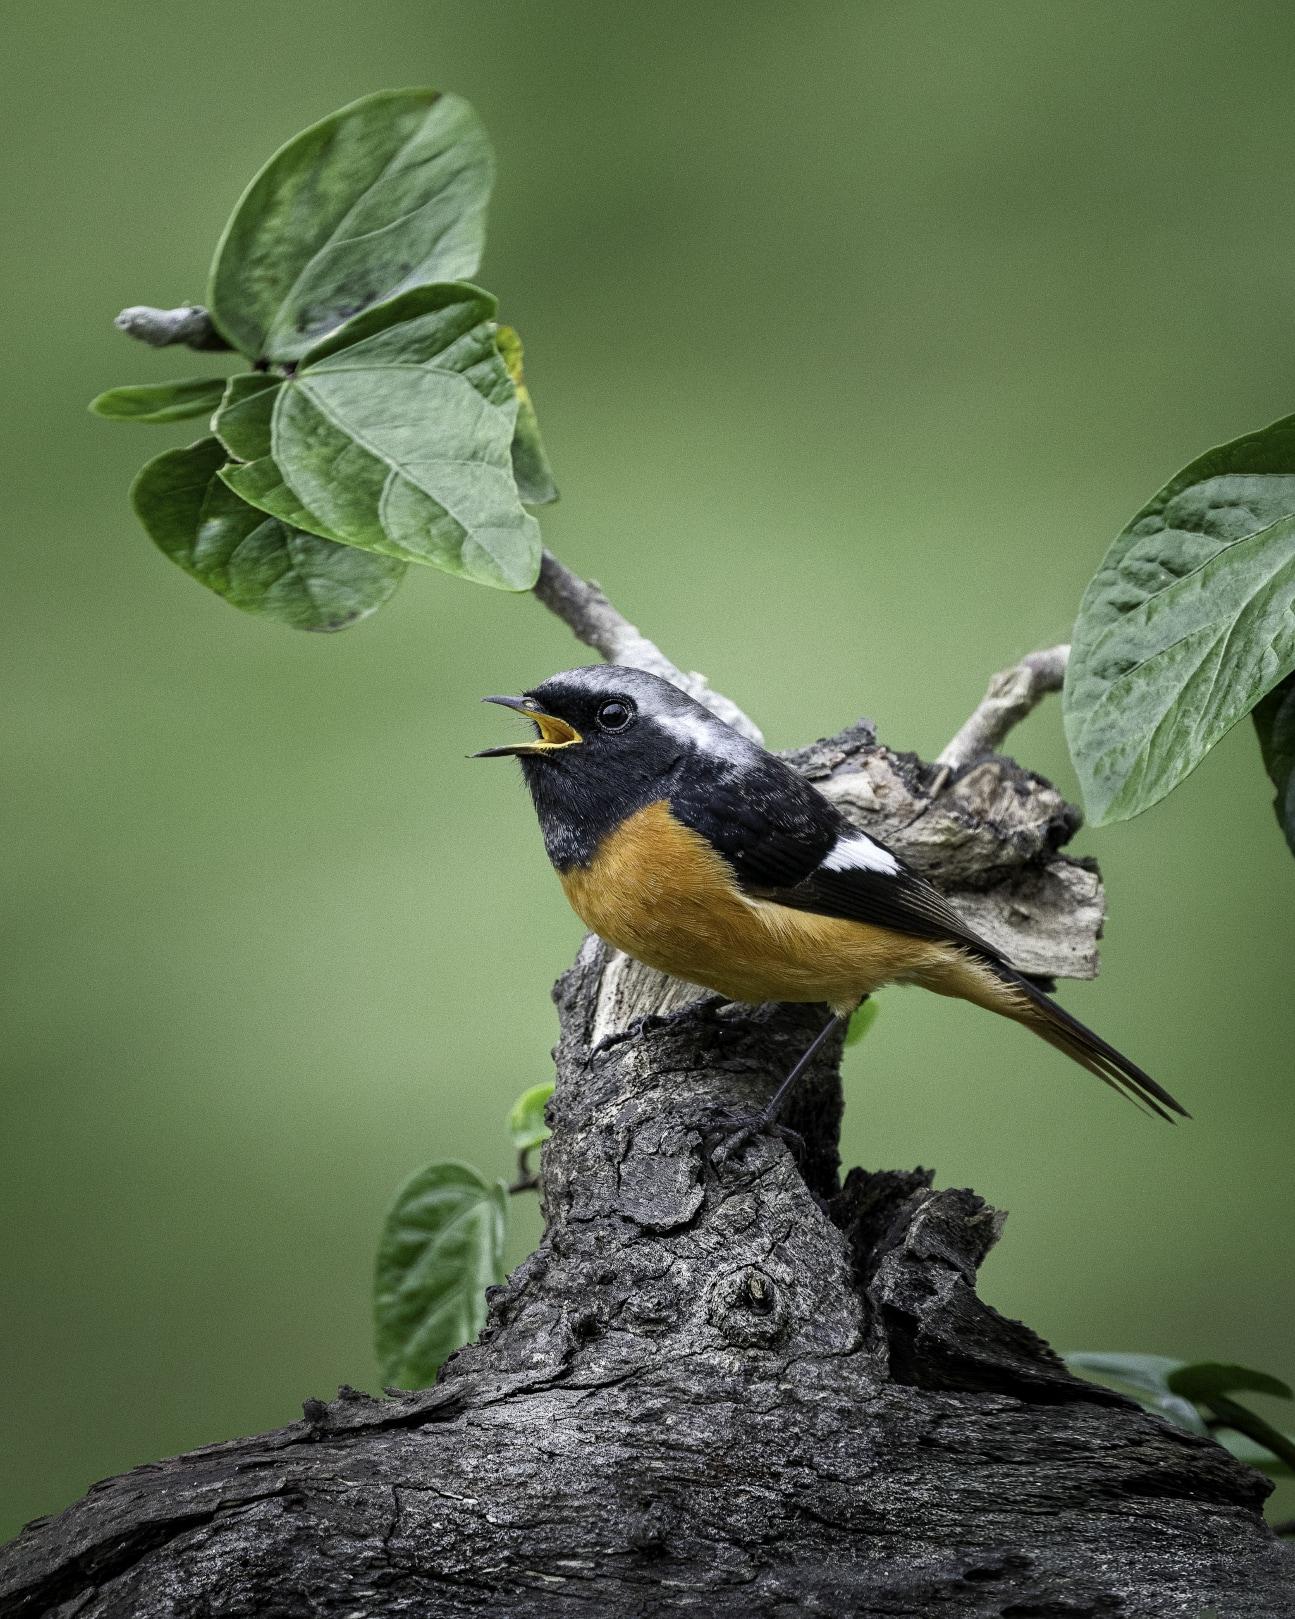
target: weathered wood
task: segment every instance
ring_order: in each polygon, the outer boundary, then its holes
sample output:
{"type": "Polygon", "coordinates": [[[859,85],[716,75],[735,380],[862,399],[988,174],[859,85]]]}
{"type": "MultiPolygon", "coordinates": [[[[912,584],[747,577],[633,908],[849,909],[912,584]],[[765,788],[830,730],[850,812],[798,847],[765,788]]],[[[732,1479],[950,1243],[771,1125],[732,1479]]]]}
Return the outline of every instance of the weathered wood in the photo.
{"type": "MultiPolygon", "coordinates": [[[[60,1517],[33,1524],[0,1559],[0,1615],[88,1619],[278,1616],[630,1615],[1116,1616],[1157,1619],[1214,1609],[1232,1619],[1295,1616],[1291,1558],[1260,1520],[1267,1483],[1220,1450],[1072,1377],[1045,1343],[976,1298],[975,1272],[1002,1222],[971,1191],[933,1191],[926,1171],[838,1174],[839,1050],[824,1052],[788,1116],[807,1144],[800,1165],[781,1141],[762,1139],[717,1169],[702,1147],[706,1126],[761,1103],[822,1020],[820,1008],[691,1008],[672,1024],[597,1048],[598,1039],[690,995],[589,941],[556,990],[562,1028],[544,1169],[543,1244],[493,1296],[483,1337],[451,1360],[435,1390],[374,1400],[346,1389],[279,1432],[208,1448],[102,1483],[60,1517]]],[[[1058,854],[1075,818],[1048,786],[1002,762],[975,765],[933,803],[924,798],[925,766],[875,748],[861,729],[796,755],[800,767],[947,885],[1038,971],[1091,971],[1102,898],[1095,870],[1058,854]]]]}

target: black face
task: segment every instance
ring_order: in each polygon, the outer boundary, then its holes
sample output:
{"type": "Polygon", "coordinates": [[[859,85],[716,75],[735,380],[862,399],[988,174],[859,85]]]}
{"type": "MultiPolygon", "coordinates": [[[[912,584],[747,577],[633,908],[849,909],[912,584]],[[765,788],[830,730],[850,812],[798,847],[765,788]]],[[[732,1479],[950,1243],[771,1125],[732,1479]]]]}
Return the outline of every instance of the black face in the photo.
{"type": "Polygon", "coordinates": [[[531,740],[485,751],[492,755],[506,754],[518,757],[536,807],[549,857],[560,871],[589,861],[604,835],[628,815],[661,798],[669,798],[682,763],[700,751],[719,754],[743,743],[728,727],[672,685],[642,671],[615,666],[596,666],[557,675],[518,698],[494,699],[531,718],[538,734],[531,740]]]}
{"type": "MultiPolygon", "coordinates": [[[[636,729],[639,719],[638,703],[629,691],[611,686],[606,690],[591,689],[558,676],[526,693],[524,701],[535,710],[562,721],[577,734],[580,743],[570,743],[598,750],[604,739],[627,738],[636,729]]],[[[567,740],[559,736],[559,746],[567,740]]]]}

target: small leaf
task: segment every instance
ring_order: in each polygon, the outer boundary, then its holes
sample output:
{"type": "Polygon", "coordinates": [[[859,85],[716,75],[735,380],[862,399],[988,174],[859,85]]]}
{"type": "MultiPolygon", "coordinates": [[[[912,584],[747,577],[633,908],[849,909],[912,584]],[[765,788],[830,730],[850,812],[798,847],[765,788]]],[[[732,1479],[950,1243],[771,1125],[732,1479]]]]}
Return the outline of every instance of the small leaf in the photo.
{"type": "Polygon", "coordinates": [[[102,393],[91,401],[89,408],[93,413],[110,420],[150,423],[165,423],[210,415],[220,403],[226,384],[224,378],[190,378],[164,383],[121,386],[102,393]]]}
{"type": "Polygon", "coordinates": [[[1180,1360],[1158,1355],[1109,1352],[1069,1352],[1064,1357],[1068,1366],[1107,1381],[1116,1381],[1150,1394],[1161,1394],[1169,1391],[1168,1376],[1186,1363],[1180,1360]]]}
{"type": "Polygon", "coordinates": [[[254,461],[271,455],[271,419],[276,392],[281,387],[282,379],[266,373],[255,372],[236,375],[228,379],[212,423],[213,430],[230,455],[242,461],[254,461]]]}
{"type": "Polygon", "coordinates": [[[1262,1393],[1285,1399],[1295,1398],[1290,1386],[1272,1375],[1233,1364],[1198,1362],[1178,1365],[1166,1378],[1167,1385],[1173,1392],[1199,1403],[1207,1403],[1216,1396],[1242,1391],[1262,1393]]]}
{"type": "Polygon", "coordinates": [[[244,500],[293,527],[343,544],[345,540],[299,500],[283,479],[271,456],[273,406],[282,379],[261,373],[249,373],[230,378],[220,406],[213,419],[213,429],[230,454],[241,459],[220,469],[221,480],[244,500]]]}
{"type": "MultiPolygon", "coordinates": [[[[1212,1437],[1240,1461],[1273,1477],[1295,1477],[1295,1465],[1274,1452],[1270,1446],[1229,1428],[1215,1430],[1212,1437]]],[[[1289,1447],[1289,1454],[1295,1457],[1295,1436],[1274,1430],[1284,1447],[1289,1447]]]]}
{"type": "Polygon", "coordinates": [[[1227,1427],[1253,1440],[1264,1447],[1289,1468],[1295,1469],[1295,1442],[1246,1407],[1222,1394],[1217,1394],[1210,1397],[1207,1403],[1214,1416],[1227,1427]]]}
{"type": "Polygon", "coordinates": [[[289,525],[339,543],[346,543],[316,515],[304,507],[284,481],[276,465],[269,457],[247,463],[232,463],[223,467],[219,474],[221,481],[248,503],[289,525]]]}
{"type": "Polygon", "coordinates": [[[1132,1394],[1143,1404],[1187,1431],[1202,1434],[1208,1430],[1192,1402],[1171,1391],[1168,1381],[1170,1374],[1185,1363],[1169,1357],[1151,1355],[1098,1352],[1073,1352],[1064,1356],[1067,1366],[1073,1371],[1119,1387],[1132,1394]]]}
{"type": "Polygon", "coordinates": [[[1291,852],[1295,854],[1295,676],[1288,678],[1265,697],[1255,708],[1252,716],[1258,733],[1264,765],[1276,789],[1274,808],[1291,852]]]}
{"type": "Polygon", "coordinates": [[[404,564],[302,532],[247,504],[219,478],[226,452],[214,437],[185,448],[162,453],[143,468],[132,487],[132,501],[143,525],[158,547],[184,570],[237,607],[300,629],[336,631],[372,613],[392,595],[404,573],[404,564]]]}
{"type": "MultiPolygon", "coordinates": [[[[433,566],[500,589],[529,590],[539,573],[539,526],[520,504],[509,455],[518,401],[494,341],[494,299],[462,283],[416,289],[359,316],[307,354],[296,373],[243,405],[252,416],[272,399],[270,430],[276,473],[317,530],[367,550],[433,566]]],[[[267,469],[259,467],[254,481],[273,491],[276,515],[285,511],[283,496],[267,469]]],[[[263,428],[244,422],[238,440],[260,449],[266,441],[263,428]]],[[[230,476],[226,481],[269,510],[266,500],[247,487],[254,479],[230,476]]]]}
{"type": "Polygon", "coordinates": [[[459,97],[424,88],[376,93],[350,104],[297,135],[264,166],[239,201],[220,241],[212,268],[208,303],[219,330],[248,356],[280,361],[298,360],[316,340],[359,311],[416,285],[471,276],[477,271],[484,244],[485,214],[493,179],[493,160],[487,137],[472,108],[459,97]]]}
{"type": "Polygon", "coordinates": [[[295,528],[342,543],[339,536],[296,498],[271,458],[273,405],[282,379],[262,372],[231,376],[212,422],[213,430],[231,456],[239,459],[221,468],[219,478],[242,499],[295,528]]]}
{"type": "Polygon", "coordinates": [[[545,1105],[555,1089],[552,1080],[533,1085],[515,1100],[508,1117],[508,1127],[513,1146],[519,1153],[529,1151],[540,1145],[551,1134],[544,1117],[545,1105]]]}
{"type": "Polygon", "coordinates": [[[863,1001],[850,1017],[844,1041],[846,1047],[852,1046],[861,1041],[875,1023],[880,1005],[875,998],[870,996],[863,1001]]]}
{"type": "Polygon", "coordinates": [[[513,469],[521,499],[527,505],[540,505],[555,502],[559,496],[544,446],[532,400],[525,382],[522,343],[515,329],[501,324],[496,333],[497,343],[517,395],[518,414],[511,446],[513,469]]]}
{"type": "Polygon", "coordinates": [[[502,1256],[508,1195],[502,1182],[489,1182],[468,1164],[449,1161],[432,1164],[414,1174],[398,1191],[384,1221],[375,1269],[375,1350],[386,1382],[406,1389],[429,1385],[447,1356],[476,1337],[485,1321],[485,1288],[502,1280],[502,1256]]]}
{"type": "Polygon", "coordinates": [[[1154,804],[1190,773],[1215,743],[1295,667],[1295,416],[1199,457],[1160,491],[1115,541],[1082,599],[1065,687],[1065,728],[1089,813],[1099,823],[1131,817],[1154,804]]]}

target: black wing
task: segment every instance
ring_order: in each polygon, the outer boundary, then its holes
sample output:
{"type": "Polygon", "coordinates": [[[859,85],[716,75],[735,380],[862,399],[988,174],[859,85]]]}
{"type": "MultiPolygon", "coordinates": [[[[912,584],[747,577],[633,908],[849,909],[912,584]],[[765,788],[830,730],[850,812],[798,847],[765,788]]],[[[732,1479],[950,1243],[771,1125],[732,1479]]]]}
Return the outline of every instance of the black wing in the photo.
{"type": "Polygon", "coordinates": [[[731,864],[742,887],[795,885],[814,871],[831,850],[846,823],[840,813],[799,774],[768,753],[752,749],[752,756],[741,760],[740,768],[730,769],[709,760],[706,770],[690,769],[668,794],[673,815],[702,836],[731,864]]]}
{"type": "Polygon", "coordinates": [[[753,896],[798,909],[884,927],[912,936],[956,942],[996,962],[1001,959],[993,948],[971,930],[939,892],[879,842],[862,833],[798,773],[768,754],[734,772],[708,771],[679,784],[669,796],[676,817],[701,834],[730,863],[742,888],[753,896]]]}
{"type": "MultiPolygon", "coordinates": [[[[893,872],[857,868],[833,869],[821,866],[796,885],[751,890],[763,898],[793,908],[892,929],[910,936],[959,944],[992,961],[1001,961],[1000,954],[972,930],[936,889],[891,854],[897,868],[893,872]]],[[[868,839],[880,850],[885,846],[868,839]]]]}

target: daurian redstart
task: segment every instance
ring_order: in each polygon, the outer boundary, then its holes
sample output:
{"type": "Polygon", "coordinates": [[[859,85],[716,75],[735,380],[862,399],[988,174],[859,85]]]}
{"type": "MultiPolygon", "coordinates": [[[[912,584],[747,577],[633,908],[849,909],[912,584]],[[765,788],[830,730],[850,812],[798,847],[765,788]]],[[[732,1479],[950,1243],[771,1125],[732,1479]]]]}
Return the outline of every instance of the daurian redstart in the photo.
{"type": "Polygon", "coordinates": [[[603,664],[557,674],[522,696],[484,699],[516,710],[534,724],[535,736],[476,756],[518,756],[536,808],[547,852],[575,912],[594,933],[643,963],[739,1002],[825,1002],[834,1015],[765,1112],[770,1123],[781,1098],[838,1019],[848,1017],[864,997],[885,984],[912,984],[961,998],[1023,1024],[1089,1071],[1165,1118],[1186,1110],[1144,1071],[1067,1013],[973,932],[935,888],[878,841],[856,828],[803,777],[672,685],[638,669],[603,664]]]}

